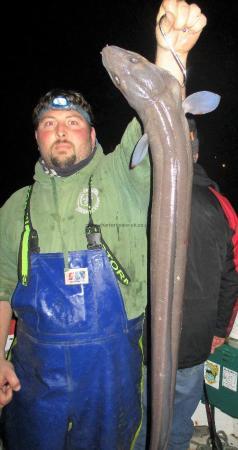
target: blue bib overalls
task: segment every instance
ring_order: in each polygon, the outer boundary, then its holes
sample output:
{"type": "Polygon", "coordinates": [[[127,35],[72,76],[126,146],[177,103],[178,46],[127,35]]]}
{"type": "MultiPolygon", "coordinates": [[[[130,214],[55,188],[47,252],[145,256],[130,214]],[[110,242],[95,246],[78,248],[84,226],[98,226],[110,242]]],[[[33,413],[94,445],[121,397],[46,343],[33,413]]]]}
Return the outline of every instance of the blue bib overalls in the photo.
{"type": "Polygon", "coordinates": [[[4,410],[5,429],[9,450],[130,450],[141,422],[141,395],[142,355],[140,343],[142,331],[142,317],[128,321],[119,287],[105,252],[101,249],[69,252],[69,269],[76,269],[76,283],[78,276],[79,284],[65,284],[64,269],[64,255],[60,254],[31,254],[31,274],[28,286],[18,284],[12,299],[12,307],[18,316],[17,341],[12,353],[13,363],[21,384],[21,390],[15,393],[12,401],[4,410]]]}

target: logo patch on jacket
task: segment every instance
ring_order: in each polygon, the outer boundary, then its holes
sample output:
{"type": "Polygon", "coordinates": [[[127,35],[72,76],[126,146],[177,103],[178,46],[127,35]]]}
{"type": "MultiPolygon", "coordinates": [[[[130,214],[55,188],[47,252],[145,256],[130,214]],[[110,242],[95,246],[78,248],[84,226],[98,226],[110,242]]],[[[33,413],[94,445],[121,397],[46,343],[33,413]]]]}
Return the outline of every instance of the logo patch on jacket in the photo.
{"type": "MultiPolygon", "coordinates": [[[[82,214],[88,214],[88,188],[84,188],[79,194],[77,201],[77,204],[76,211],[82,214]]],[[[98,209],[100,202],[99,193],[98,189],[93,187],[91,190],[92,202],[92,212],[94,212],[98,209]]]]}

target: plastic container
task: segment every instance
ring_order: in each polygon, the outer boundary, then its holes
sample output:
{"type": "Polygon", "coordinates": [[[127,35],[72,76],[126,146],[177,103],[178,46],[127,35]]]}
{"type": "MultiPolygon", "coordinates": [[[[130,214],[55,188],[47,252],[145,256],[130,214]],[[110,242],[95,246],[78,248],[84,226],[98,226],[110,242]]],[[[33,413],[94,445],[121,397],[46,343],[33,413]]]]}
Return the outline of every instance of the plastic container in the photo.
{"type": "Polygon", "coordinates": [[[218,408],[225,413],[235,418],[238,418],[238,349],[226,343],[220,347],[212,354],[209,357],[205,364],[204,376],[206,384],[208,396],[210,404],[218,408]]]}

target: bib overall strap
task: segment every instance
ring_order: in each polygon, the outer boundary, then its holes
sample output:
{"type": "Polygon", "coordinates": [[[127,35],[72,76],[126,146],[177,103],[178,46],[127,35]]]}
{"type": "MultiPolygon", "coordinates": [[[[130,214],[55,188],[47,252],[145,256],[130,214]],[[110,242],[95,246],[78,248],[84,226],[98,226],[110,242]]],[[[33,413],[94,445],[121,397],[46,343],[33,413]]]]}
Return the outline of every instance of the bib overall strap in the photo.
{"type": "Polygon", "coordinates": [[[24,227],[22,232],[18,256],[18,277],[19,281],[22,285],[27,286],[29,280],[30,274],[30,253],[38,253],[40,250],[38,244],[38,236],[37,231],[33,228],[31,220],[30,211],[30,200],[32,193],[33,189],[33,185],[31,185],[28,190],[26,200],[24,216],[24,227]]]}
{"type": "Polygon", "coordinates": [[[87,247],[89,249],[102,248],[105,250],[110,263],[116,277],[121,283],[127,286],[131,280],[129,276],[126,271],[115,256],[114,256],[109,247],[106,243],[102,236],[100,225],[94,224],[92,216],[92,174],[89,179],[88,190],[88,206],[89,220],[88,224],[85,229],[87,241],[88,242],[87,247]]]}

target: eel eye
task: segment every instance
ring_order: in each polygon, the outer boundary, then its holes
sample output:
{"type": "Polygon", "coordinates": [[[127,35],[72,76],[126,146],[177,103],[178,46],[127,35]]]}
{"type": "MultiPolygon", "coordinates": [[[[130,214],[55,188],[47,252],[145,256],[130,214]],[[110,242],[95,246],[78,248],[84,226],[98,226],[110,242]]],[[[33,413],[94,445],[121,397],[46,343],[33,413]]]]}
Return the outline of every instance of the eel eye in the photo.
{"type": "Polygon", "coordinates": [[[115,74],[113,78],[115,82],[118,86],[120,86],[120,80],[118,76],[116,75],[115,74]]]}
{"type": "Polygon", "coordinates": [[[134,57],[131,57],[130,60],[130,62],[134,64],[138,63],[138,58],[134,57]]]}

